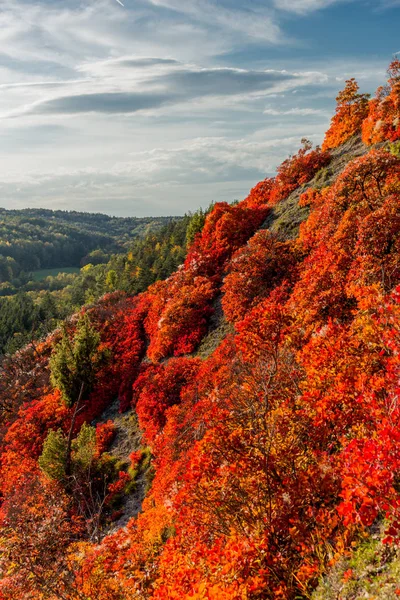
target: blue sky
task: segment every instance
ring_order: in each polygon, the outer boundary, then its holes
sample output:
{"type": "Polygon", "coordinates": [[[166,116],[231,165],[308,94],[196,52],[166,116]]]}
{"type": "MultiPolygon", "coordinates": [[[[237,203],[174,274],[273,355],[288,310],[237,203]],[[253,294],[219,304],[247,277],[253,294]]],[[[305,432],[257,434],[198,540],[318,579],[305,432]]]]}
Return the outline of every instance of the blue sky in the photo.
{"type": "Polygon", "coordinates": [[[385,71],[394,54],[400,52],[400,0],[123,0],[124,8],[115,0],[35,0],[0,0],[0,205],[8,208],[39,207],[85,210],[120,215],[179,215],[214,201],[242,199],[256,182],[273,173],[277,164],[297,149],[304,135],[319,144],[335,107],[335,96],[348,77],[356,76],[362,90],[372,92],[385,81],[385,71]]]}

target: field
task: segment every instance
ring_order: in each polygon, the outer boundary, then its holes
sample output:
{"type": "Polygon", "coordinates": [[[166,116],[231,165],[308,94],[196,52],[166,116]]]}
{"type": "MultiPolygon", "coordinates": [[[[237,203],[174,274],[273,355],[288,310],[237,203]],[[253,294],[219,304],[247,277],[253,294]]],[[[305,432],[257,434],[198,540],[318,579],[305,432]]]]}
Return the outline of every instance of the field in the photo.
{"type": "Polygon", "coordinates": [[[48,277],[56,277],[60,273],[77,274],[81,270],[77,267],[63,267],[59,268],[43,269],[37,270],[32,272],[32,281],[40,281],[48,277]]]}

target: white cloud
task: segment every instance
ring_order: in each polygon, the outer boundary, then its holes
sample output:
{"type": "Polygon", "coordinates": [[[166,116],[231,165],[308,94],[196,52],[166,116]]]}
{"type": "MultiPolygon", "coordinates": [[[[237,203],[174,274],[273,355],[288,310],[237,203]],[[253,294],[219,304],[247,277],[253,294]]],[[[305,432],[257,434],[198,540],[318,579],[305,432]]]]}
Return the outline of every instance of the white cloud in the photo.
{"type": "Polygon", "coordinates": [[[281,158],[282,152],[286,155],[295,151],[299,145],[299,137],[268,137],[268,139],[240,138],[230,140],[222,137],[202,137],[184,142],[173,148],[162,146],[145,151],[130,153],[125,160],[121,160],[100,169],[91,167],[63,168],[26,172],[22,175],[17,172],[4,172],[0,177],[0,193],[3,201],[13,197],[16,206],[24,206],[29,199],[29,205],[50,207],[66,198],[70,209],[92,210],[106,199],[110,203],[107,212],[144,215],[157,214],[178,214],[184,211],[197,209],[199,205],[206,206],[213,200],[231,200],[245,197],[250,189],[258,180],[272,174],[281,158]],[[127,198],[131,198],[130,213],[127,209],[127,198]]]}
{"type": "Polygon", "coordinates": [[[0,0],[0,110],[2,133],[0,137],[0,204],[77,208],[132,214],[180,213],[213,200],[243,197],[259,178],[272,171],[277,163],[296,150],[303,135],[320,143],[341,80],[355,74],[370,91],[385,71],[377,60],[346,60],[345,74],[343,61],[321,58],[304,59],[300,52],[280,61],[271,57],[293,44],[281,26],[289,10],[300,15],[327,7],[330,0],[222,0],[123,0],[124,9],[113,0],[52,0],[0,0]]]}
{"type": "Polygon", "coordinates": [[[258,70],[231,68],[206,68],[167,59],[129,57],[88,63],[79,66],[79,71],[85,74],[85,78],[67,81],[46,81],[22,82],[5,85],[5,90],[20,87],[30,88],[29,94],[30,102],[9,111],[0,112],[0,118],[5,119],[35,115],[40,116],[46,115],[50,118],[55,115],[87,113],[122,114],[132,114],[140,111],[153,112],[168,107],[197,104],[205,111],[209,98],[208,107],[223,105],[242,110],[260,99],[295,88],[303,88],[309,86],[319,86],[329,83],[330,79],[328,75],[317,71],[291,73],[286,70],[258,70]],[[143,64],[148,65],[144,70],[143,64]]]}
{"type": "Polygon", "coordinates": [[[251,37],[260,39],[273,44],[284,42],[284,37],[282,32],[269,7],[256,2],[247,2],[245,7],[240,8],[241,3],[237,3],[234,7],[226,8],[217,1],[212,2],[208,0],[149,0],[150,4],[172,10],[179,14],[183,14],[193,19],[198,23],[202,23],[208,27],[214,28],[218,26],[224,29],[225,31],[230,30],[236,34],[241,34],[247,38],[251,37]]]}
{"type": "Polygon", "coordinates": [[[300,14],[304,14],[312,12],[323,9],[335,4],[347,2],[353,2],[358,0],[274,0],[274,4],[277,9],[285,11],[292,12],[300,14]]]}
{"type": "Polygon", "coordinates": [[[302,116],[317,115],[326,116],[327,112],[320,109],[306,108],[299,108],[295,107],[287,110],[282,110],[271,108],[266,108],[263,112],[263,114],[274,116],[302,116]]]}
{"type": "MultiPolygon", "coordinates": [[[[336,4],[341,4],[360,3],[360,10],[365,10],[365,6],[362,6],[362,0],[273,0],[274,5],[277,10],[296,13],[300,15],[304,15],[313,12],[327,8],[336,4]]],[[[374,4],[374,9],[388,9],[400,6],[400,0],[376,0],[374,4]]]]}

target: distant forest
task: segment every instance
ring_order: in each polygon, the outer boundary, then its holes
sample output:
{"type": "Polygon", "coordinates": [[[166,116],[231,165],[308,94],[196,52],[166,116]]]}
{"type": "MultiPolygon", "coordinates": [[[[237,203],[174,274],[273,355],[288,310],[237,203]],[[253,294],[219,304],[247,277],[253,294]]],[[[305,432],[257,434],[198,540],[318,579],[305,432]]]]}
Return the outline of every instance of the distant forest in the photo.
{"type": "Polygon", "coordinates": [[[14,211],[0,209],[0,355],[15,351],[28,342],[41,337],[56,327],[58,323],[83,305],[93,302],[107,292],[121,290],[129,294],[135,294],[144,290],[150,284],[171,274],[184,261],[187,246],[202,227],[206,213],[202,211],[182,217],[120,218],[99,214],[33,209],[14,211]],[[79,267],[76,273],[71,272],[71,267],[79,267]],[[45,269],[52,269],[51,273],[46,274],[45,269]]]}
{"type": "Polygon", "coordinates": [[[99,251],[93,258],[97,262],[106,262],[107,254],[122,251],[135,239],[171,221],[172,217],[146,218],[125,218],[111,217],[106,215],[41,209],[7,210],[0,208],[0,296],[9,295],[18,290],[30,280],[32,272],[42,269],[60,269],[64,267],[79,267],[91,262],[90,252],[99,251]]]}

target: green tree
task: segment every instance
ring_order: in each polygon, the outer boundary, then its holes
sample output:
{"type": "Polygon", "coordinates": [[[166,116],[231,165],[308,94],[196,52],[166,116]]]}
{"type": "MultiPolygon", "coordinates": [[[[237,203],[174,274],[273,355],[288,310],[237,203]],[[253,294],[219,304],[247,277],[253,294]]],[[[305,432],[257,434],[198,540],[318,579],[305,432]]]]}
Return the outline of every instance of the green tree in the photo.
{"type": "Polygon", "coordinates": [[[75,468],[79,468],[80,471],[85,471],[89,469],[94,461],[96,441],[96,429],[93,427],[84,423],[81,428],[77,436],[72,442],[73,458],[73,463],[75,468]]]}
{"type": "Polygon", "coordinates": [[[400,141],[396,141],[398,142],[390,143],[389,145],[389,149],[392,155],[398,158],[400,158],[400,141]]]}
{"type": "Polygon", "coordinates": [[[192,215],[186,231],[186,243],[188,248],[193,242],[197,233],[201,232],[203,228],[205,221],[206,216],[208,211],[204,212],[201,208],[192,215]]]}
{"type": "Polygon", "coordinates": [[[65,479],[65,472],[67,456],[67,441],[64,434],[60,428],[57,431],[51,430],[48,434],[44,442],[42,453],[38,460],[39,465],[42,471],[49,477],[54,480],[61,481],[65,479]]]}
{"type": "Polygon", "coordinates": [[[62,338],[55,348],[50,359],[51,379],[52,384],[59,389],[66,404],[71,406],[81,398],[88,395],[93,388],[97,373],[108,357],[108,352],[100,348],[100,335],[93,327],[87,314],[83,314],[77,323],[75,335],[71,341],[65,325],[62,330],[62,338]]]}
{"type": "Polygon", "coordinates": [[[116,271],[112,269],[112,270],[108,271],[107,275],[106,276],[106,288],[112,291],[116,290],[118,282],[118,277],[116,271]]]}

